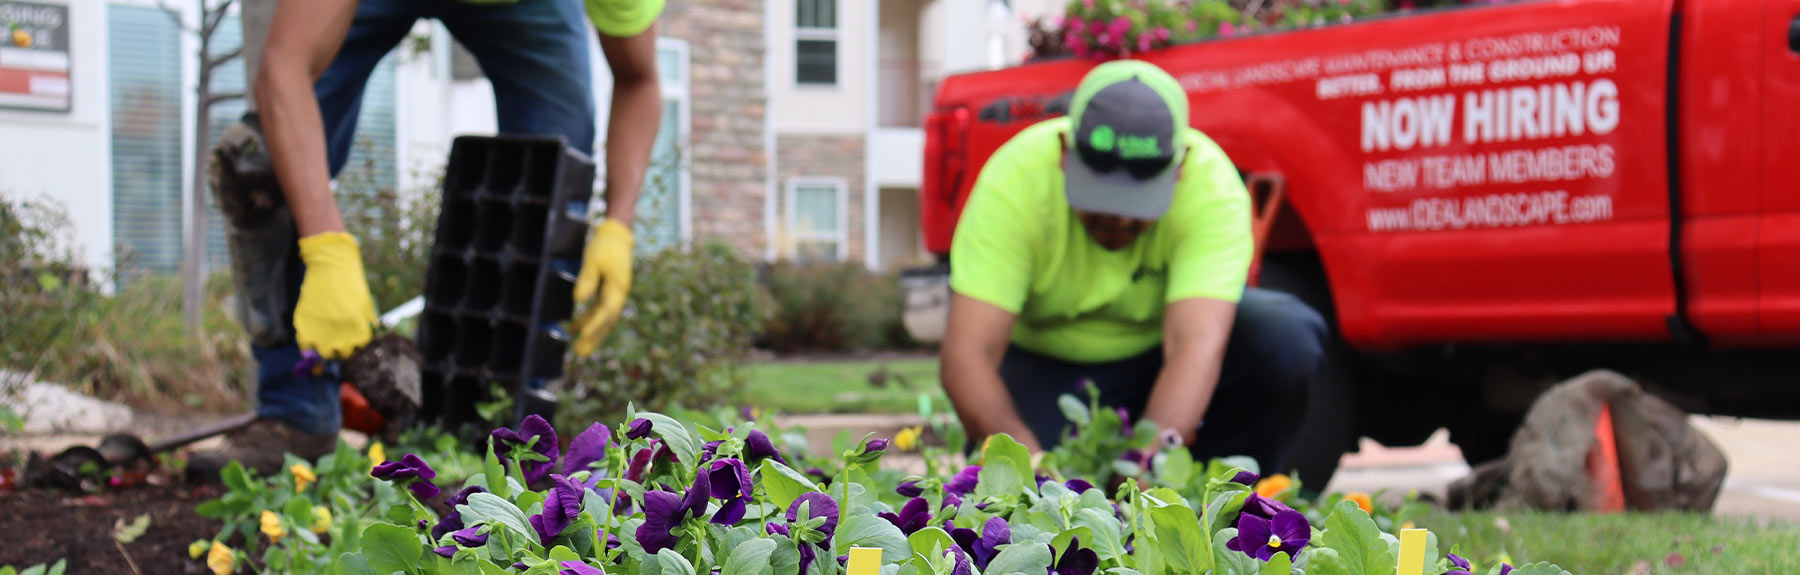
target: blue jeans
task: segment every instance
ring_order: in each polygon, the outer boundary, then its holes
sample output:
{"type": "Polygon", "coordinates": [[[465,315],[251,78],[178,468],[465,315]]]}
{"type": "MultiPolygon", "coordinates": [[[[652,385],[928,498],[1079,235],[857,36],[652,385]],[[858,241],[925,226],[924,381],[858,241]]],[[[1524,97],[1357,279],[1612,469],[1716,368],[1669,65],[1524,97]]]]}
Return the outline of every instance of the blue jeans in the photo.
{"type": "MultiPolygon", "coordinates": [[[[597,128],[586,17],[582,0],[520,0],[515,3],[476,4],[451,0],[362,0],[337,55],[314,85],[326,134],[330,174],[335,178],[347,162],[355,140],[355,130],[365,86],[376,65],[404,39],[419,18],[437,19],[475,57],[494,87],[499,133],[563,137],[572,147],[591,157],[597,128]]],[[[313,433],[335,433],[341,425],[338,384],[322,378],[294,375],[293,368],[301,356],[290,329],[284,344],[252,347],[258,366],[258,413],[313,433]]],[[[303,269],[296,249],[287,257],[293,283],[287,293],[297,298],[303,269]]],[[[287,306],[291,325],[292,301],[287,306]]]]}
{"type": "MultiPolygon", "coordinates": [[[[1312,308],[1286,293],[1248,288],[1238,306],[1218,382],[1191,451],[1200,462],[1213,457],[1244,455],[1254,457],[1265,474],[1282,470],[1304,420],[1308,393],[1322,368],[1327,327],[1322,317],[1312,308]]],[[[1135,422],[1142,414],[1164,362],[1164,351],[1160,347],[1123,361],[1095,364],[1072,363],[1012,346],[1004,357],[1000,373],[1020,414],[1044,448],[1050,449],[1060,442],[1069,424],[1056,402],[1062,393],[1073,393],[1085,402],[1087,397],[1076,388],[1086,378],[1099,388],[1101,405],[1126,408],[1135,422]]]]}

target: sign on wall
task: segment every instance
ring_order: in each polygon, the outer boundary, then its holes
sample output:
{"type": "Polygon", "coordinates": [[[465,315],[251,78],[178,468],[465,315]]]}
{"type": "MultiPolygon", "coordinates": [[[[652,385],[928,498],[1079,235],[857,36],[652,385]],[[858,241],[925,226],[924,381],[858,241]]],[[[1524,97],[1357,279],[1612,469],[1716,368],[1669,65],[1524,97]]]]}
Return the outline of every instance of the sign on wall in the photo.
{"type": "Polygon", "coordinates": [[[71,63],[69,45],[68,9],[67,5],[0,0],[0,107],[67,112],[71,106],[71,63]]]}

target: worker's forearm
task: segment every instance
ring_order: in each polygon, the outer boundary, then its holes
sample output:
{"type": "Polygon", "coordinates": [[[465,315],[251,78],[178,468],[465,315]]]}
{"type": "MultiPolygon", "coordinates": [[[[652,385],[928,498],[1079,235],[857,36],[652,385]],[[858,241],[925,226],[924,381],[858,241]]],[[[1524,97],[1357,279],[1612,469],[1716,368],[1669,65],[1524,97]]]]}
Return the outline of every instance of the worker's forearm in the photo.
{"type": "Polygon", "coordinates": [[[306,237],[326,232],[344,231],[345,227],[332,195],[323,124],[309,75],[303,66],[265,62],[257,80],[256,91],[265,140],[286,200],[293,215],[299,236],[306,237]]]}
{"type": "Polygon", "coordinates": [[[942,370],[943,384],[948,396],[971,439],[978,441],[992,434],[1005,433],[1035,453],[1042,450],[1036,437],[1020,416],[996,369],[981,358],[955,354],[946,354],[942,370]]]}
{"type": "Polygon", "coordinates": [[[1217,385],[1223,353],[1223,345],[1196,345],[1170,354],[1153,388],[1144,416],[1157,424],[1160,429],[1176,429],[1186,443],[1192,443],[1217,385]]]}
{"type": "MultiPolygon", "coordinates": [[[[606,144],[606,182],[605,195],[608,217],[630,227],[634,220],[636,203],[643,183],[661,121],[663,107],[658,78],[648,78],[618,84],[612,100],[606,144]]],[[[671,181],[660,185],[674,185],[671,181]]]]}

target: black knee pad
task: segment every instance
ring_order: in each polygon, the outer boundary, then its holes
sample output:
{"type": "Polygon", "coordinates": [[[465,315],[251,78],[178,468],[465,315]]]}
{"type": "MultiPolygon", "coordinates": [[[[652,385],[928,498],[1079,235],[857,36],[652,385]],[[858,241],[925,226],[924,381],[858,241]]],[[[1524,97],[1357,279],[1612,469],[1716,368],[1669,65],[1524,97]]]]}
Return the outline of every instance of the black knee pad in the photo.
{"type": "Polygon", "coordinates": [[[235,291],[235,314],[250,336],[252,343],[264,347],[276,347],[293,341],[291,315],[297,295],[296,282],[299,269],[296,230],[254,113],[248,113],[242,121],[227,128],[213,150],[210,169],[212,197],[226,220],[226,236],[235,291]]]}

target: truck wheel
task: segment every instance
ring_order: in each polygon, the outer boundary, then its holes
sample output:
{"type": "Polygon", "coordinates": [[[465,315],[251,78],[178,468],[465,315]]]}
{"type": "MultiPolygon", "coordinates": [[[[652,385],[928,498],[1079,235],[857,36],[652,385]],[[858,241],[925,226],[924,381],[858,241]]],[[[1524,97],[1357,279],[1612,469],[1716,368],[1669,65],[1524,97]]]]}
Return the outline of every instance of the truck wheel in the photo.
{"type": "Polygon", "coordinates": [[[1262,263],[1259,287],[1289,293],[1315,309],[1325,318],[1330,332],[1325,347],[1325,363],[1308,397],[1308,412],[1294,450],[1289,456],[1288,465],[1303,483],[1305,492],[1312,494],[1323,493],[1337,469],[1342,455],[1355,449],[1359,437],[1356,422],[1358,396],[1355,376],[1354,357],[1348,347],[1337,334],[1334,308],[1321,264],[1316,257],[1308,254],[1267,254],[1262,263]]]}

